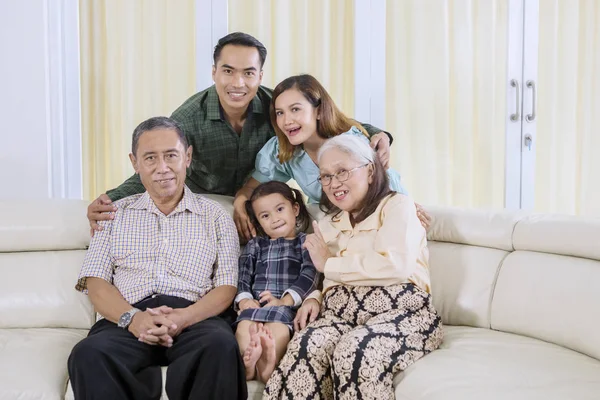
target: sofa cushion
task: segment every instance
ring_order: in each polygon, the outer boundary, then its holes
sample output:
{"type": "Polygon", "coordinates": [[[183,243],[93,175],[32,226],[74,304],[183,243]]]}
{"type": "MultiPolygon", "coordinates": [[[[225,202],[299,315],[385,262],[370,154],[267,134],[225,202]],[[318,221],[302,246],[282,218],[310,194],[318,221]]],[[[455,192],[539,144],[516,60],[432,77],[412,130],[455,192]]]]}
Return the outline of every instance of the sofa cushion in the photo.
{"type": "Polygon", "coordinates": [[[432,294],[435,308],[441,316],[444,324],[469,326],[486,328],[490,328],[490,315],[489,310],[496,277],[501,264],[508,252],[501,250],[460,244],[437,242],[429,242],[430,260],[430,272],[432,285],[432,294]]]}
{"type": "Polygon", "coordinates": [[[531,338],[484,329],[465,327],[446,327],[444,339],[441,348],[426,356],[394,379],[396,400],[561,400],[569,399],[588,400],[598,400],[600,392],[600,361],[558,346],[531,338]]]}
{"type": "Polygon", "coordinates": [[[90,240],[89,227],[86,217],[88,201],[76,200],[54,199],[56,200],[32,200],[12,201],[0,203],[0,252],[85,249],[90,240]]]}
{"type": "Polygon", "coordinates": [[[525,251],[516,251],[507,256],[500,271],[492,304],[491,325],[493,329],[529,336],[561,345],[586,354],[600,360],[600,292],[597,287],[600,280],[600,262],[580,258],[525,251]]]}
{"type": "Polygon", "coordinates": [[[524,250],[566,255],[597,260],[600,260],[600,218],[570,216],[562,215],[551,215],[546,214],[527,216],[519,221],[516,226],[513,237],[514,249],[519,250],[524,250]]]}
{"type": "Polygon", "coordinates": [[[73,346],[87,335],[87,330],[69,329],[0,329],[0,399],[17,399],[21,400],[38,399],[58,400],[63,398],[68,378],[67,365],[67,360],[73,346]]]}
{"type": "Polygon", "coordinates": [[[509,251],[513,251],[513,241],[512,236],[516,223],[527,214],[522,211],[497,211],[499,212],[451,207],[439,207],[427,206],[427,211],[432,215],[432,222],[428,232],[428,240],[463,244],[493,248],[509,251]]]}
{"type": "Polygon", "coordinates": [[[82,328],[89,329],[93,323],[93,308],[87,296],[75,290],[74,287],[85,253],[82,249],[71,251],[51,251],[8,253],[0,253],[0,285],[0,328],[36,328],[49,327],[82,328]]]}

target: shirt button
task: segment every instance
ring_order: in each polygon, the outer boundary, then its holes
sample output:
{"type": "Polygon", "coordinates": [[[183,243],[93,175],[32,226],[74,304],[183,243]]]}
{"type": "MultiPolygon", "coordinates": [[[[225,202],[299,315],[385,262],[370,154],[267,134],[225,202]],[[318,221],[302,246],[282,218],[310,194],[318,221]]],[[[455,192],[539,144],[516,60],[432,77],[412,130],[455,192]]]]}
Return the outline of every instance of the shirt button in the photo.
{"type": "Polygon", "coordinates": [[[163,242],[164,244],[168,244],[168,239],[164,239],[163,242]]]}

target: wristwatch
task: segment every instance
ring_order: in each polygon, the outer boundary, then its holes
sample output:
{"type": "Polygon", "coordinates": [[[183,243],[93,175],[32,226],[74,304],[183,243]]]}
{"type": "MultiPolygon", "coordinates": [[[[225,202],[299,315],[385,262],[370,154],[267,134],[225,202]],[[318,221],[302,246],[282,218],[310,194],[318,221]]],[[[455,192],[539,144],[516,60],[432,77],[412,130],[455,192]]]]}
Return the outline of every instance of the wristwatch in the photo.
{"type": "Polygon", "coordinates": [[[131,323],[131,322],[134,315],[141,310],[140,310],[136,308],[132,308],[121,315],[118,322],[117,326],[126,330],[131,323]]]}

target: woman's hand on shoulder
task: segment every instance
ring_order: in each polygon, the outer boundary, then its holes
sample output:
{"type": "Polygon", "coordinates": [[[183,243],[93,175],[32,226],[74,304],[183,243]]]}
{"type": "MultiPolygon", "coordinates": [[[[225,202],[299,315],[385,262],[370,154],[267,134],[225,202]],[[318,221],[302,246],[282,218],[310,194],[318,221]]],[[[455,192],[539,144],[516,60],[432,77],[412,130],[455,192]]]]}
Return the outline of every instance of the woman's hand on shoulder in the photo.
{"type": "Polygon", "coordinates": [[[420,204],[416,203],[415,202],[416,212],[417,210],[417,215],[422,225],[425,229],[426,231],[430,228],[431,224],[431,217],[427,212],[420,204]]]}
{"type": "Polygon", "coordinates": [[[321,232],[317,222],[313,220],[313,227],[314,233],[307,235],[304,242],[303,247],[308,250],[312,261],[316,269],[320,272],[324,272],[325,265],[328,258],[332,256],[326,243],[321,232]]]}
{"type": "Polygon", "coordinates": [[[297,332],[305,328],[307,324],[316,320],[319,314],[320,308],[319,302],[315,299],[307,299],[299,309],[294,320],[294,327],[297,332]]]}

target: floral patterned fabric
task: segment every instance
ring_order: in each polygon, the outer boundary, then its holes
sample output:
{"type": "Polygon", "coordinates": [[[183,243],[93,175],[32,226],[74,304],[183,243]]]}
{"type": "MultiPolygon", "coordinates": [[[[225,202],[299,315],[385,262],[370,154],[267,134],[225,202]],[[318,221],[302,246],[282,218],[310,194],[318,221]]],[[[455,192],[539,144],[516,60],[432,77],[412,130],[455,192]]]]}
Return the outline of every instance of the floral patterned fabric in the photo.
{"type": "Polygon", "coordinates": [[[321,309],[321,317],[293,337],[282,360],[266,385],[263,399],[375,399],[379,400],[394,399],[393,376],[438,347],[443,339],[441,319],[434,308],[429,294],[412,284],[403,284],[384,287],[371,287],[338,285],[326,292],[321,309]]]}

